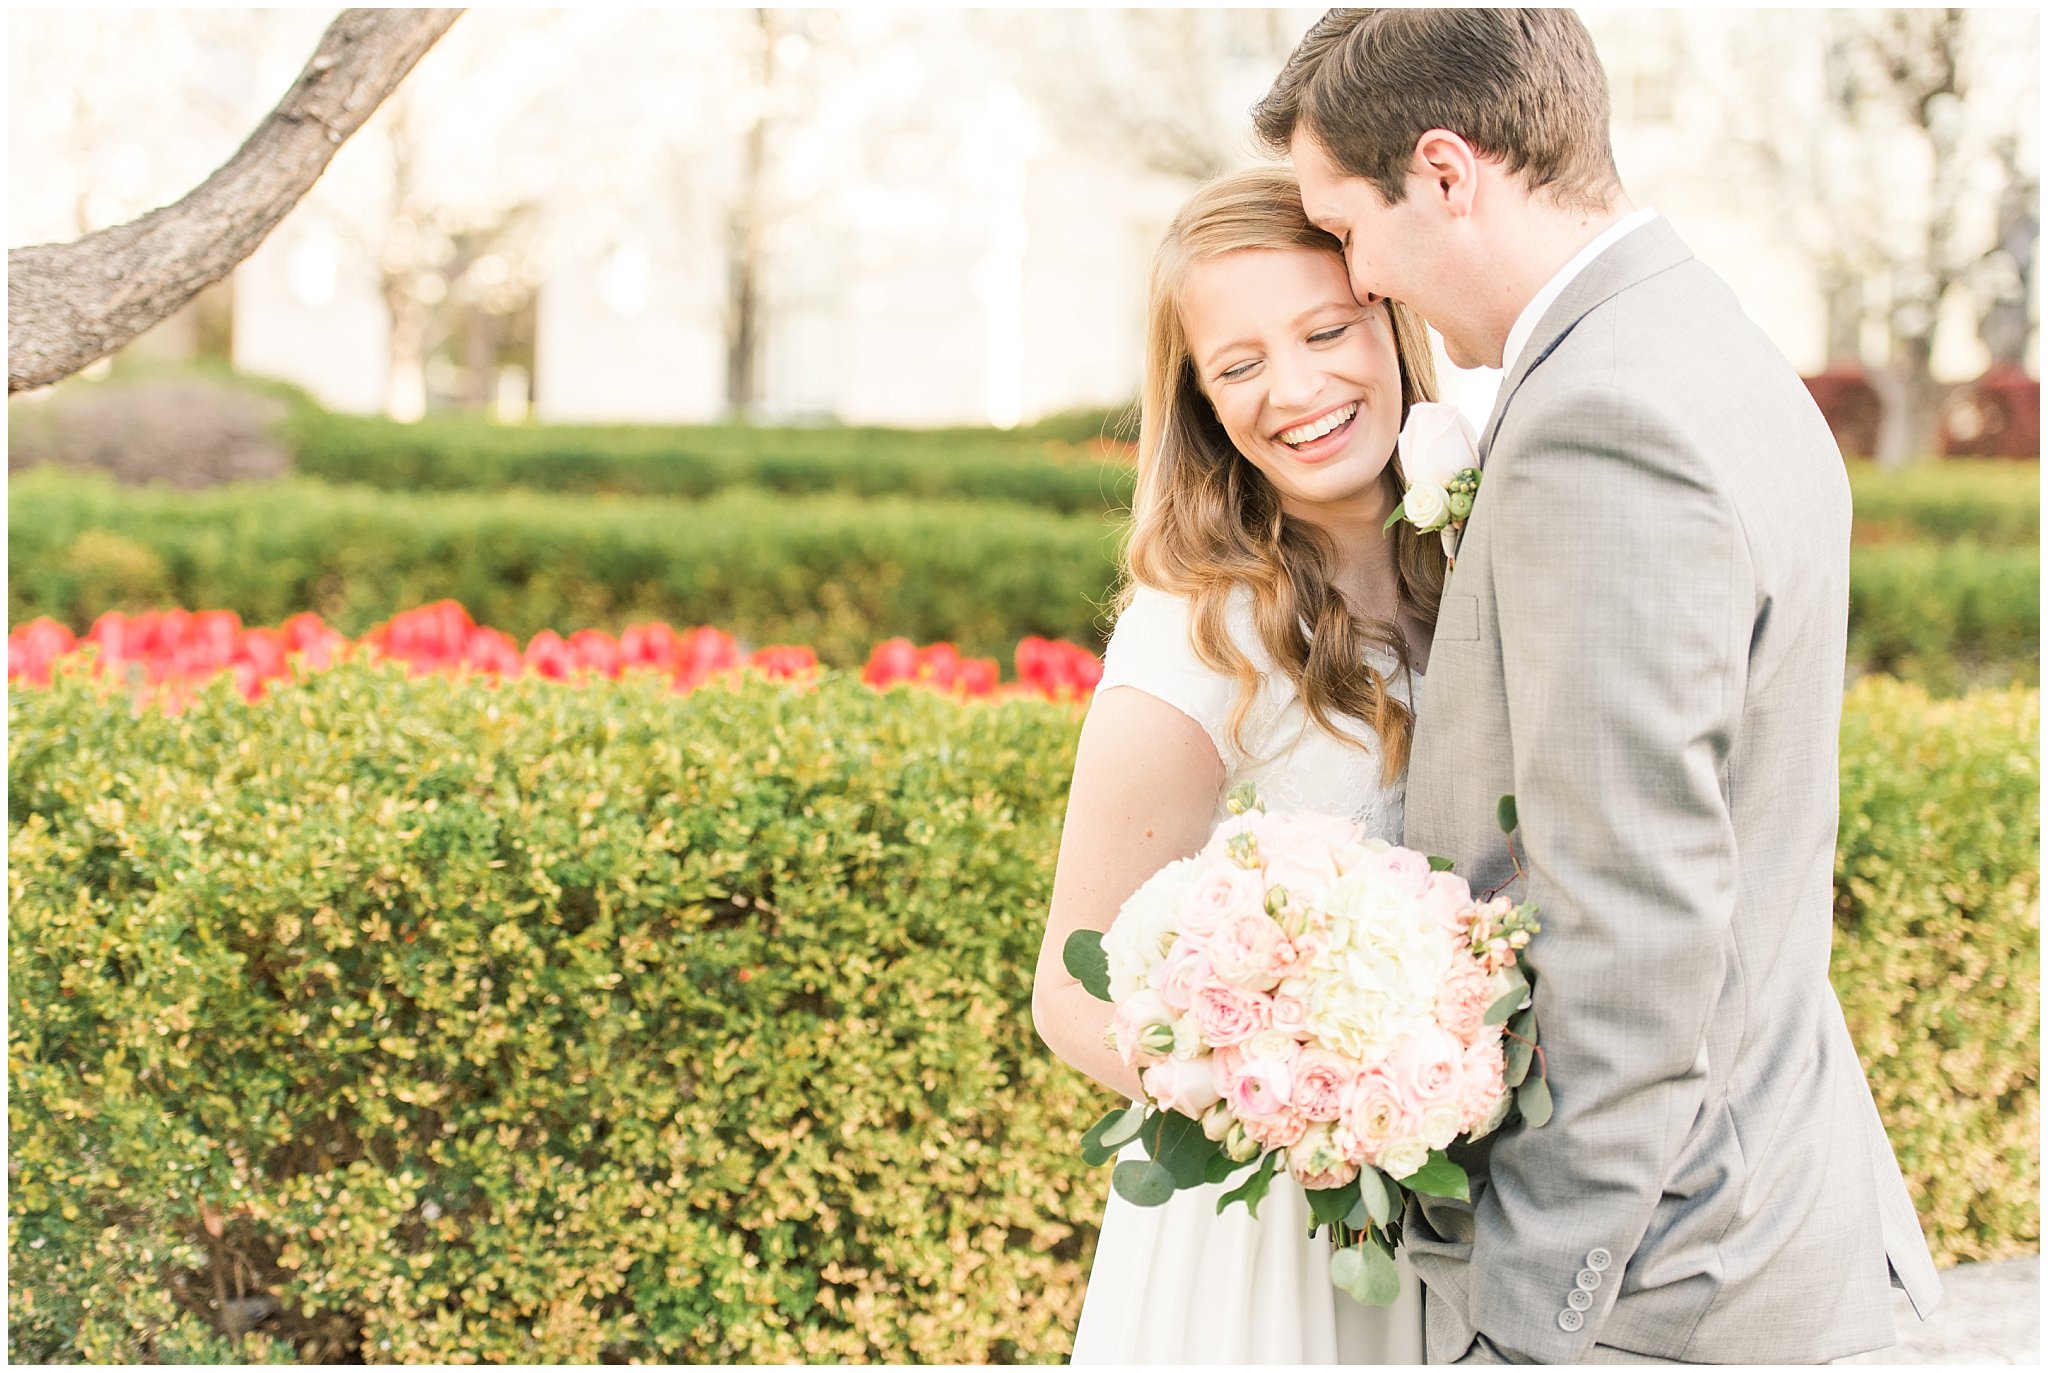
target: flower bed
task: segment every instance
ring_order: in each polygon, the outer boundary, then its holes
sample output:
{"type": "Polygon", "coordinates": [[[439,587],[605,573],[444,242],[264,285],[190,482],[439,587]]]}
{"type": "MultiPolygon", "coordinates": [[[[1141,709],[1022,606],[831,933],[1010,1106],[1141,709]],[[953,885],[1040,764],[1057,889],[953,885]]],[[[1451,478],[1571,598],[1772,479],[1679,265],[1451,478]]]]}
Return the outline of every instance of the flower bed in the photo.
{"type": "MultiPolygon", "coordinates": [[[[617,637],[596,629],[580,629],[565,638],[553,630],[540,630],[522,648],[508,633],[475,623],[465,608],[451,600],[403,612],[352,641],[306,611],[274,628],[245,628],[232,610],[168,611],[129,616],[113,611],[100,616],[82,640],[61,623],[43,616],[11,629],[8,638],[9,683],[48,687],[60,662],[90,649],[91,671],[115,673],[170,709],[181,709],[208,680],[227,672],[245,700],[259,700],[269,684],[355,657],[403,661],[415,672],[476,673],[490,679],[528,674],[559,681],[612,678],[641,669],[665,675],[677,691],[690,691],[715,678],[744,670],[779,681],[817,670],[818,655],[807,646],[775,645],[746,649],[736,637],[705,625],[680,632],[661,622],[634,624],[617,637]]],[[[1076,645],[1029,635],[1015,649],[1015,680],[1003,685],[995,659],[963,657],[950,642],[919,646],[904,638],[888,640],[871,651],[861,679],[877,689],[907,682],[967,697],[1022,694],[1062,701],[1090,696],[1103,668],[1097,656],[1076,645]]]]}

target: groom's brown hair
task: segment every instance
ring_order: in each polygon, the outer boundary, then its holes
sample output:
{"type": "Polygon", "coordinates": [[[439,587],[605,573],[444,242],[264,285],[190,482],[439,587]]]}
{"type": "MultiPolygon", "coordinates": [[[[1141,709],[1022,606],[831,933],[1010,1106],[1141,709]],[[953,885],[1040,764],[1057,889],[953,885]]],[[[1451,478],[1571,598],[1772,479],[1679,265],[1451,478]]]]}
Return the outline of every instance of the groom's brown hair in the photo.
{"type": "Polygon", "coordinates": [[[1332,9],[1308,31],[1252,114],[1258,135],[1276,154],[1285,155],[1298,132],[1308,131],[1347,174],[1372,181],[1387,204],[1402,201],[1411,158],[1420,135],[1437,127],[1460,134],[1482,155],[1495,157],[1564,204],[1604,209],[1621,189],[1610,144],[1607,80],[1590,35],[1574,13],[1558,9],[1375,9],[1332,9]]]}

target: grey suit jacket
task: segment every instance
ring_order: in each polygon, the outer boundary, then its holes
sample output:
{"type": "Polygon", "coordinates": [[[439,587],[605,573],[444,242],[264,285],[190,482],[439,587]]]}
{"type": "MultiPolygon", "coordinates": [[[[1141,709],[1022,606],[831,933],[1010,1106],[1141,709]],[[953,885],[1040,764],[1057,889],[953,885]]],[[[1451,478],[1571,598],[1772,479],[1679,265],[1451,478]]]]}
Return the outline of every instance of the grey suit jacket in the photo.
{"type": "Polygon", "coordinates": [[[1517,1124],[1461,1156],[1476,1178],[1472,1203],[1431,1200],[1409,1212],[1403,1240],[1428,1291],[1431,1360],[1456,1360],[1479,1333],[1522,1358],[1572,1363],[1601,1346],[1691,1362],[1821,1362],[1894,1342],[1889,1280],[1895,1276],[1924,1318],[1940,1286],[1828,977],[1851,511],[1844,466],[1827,427],[1788,363],[1662,219],[1611,245],[1551,305],[1503,386],[1485,437],[1483,483],[1443,597],[1411,755],[1405,835],[1410,846],[1448,858],[1483,891],[1513,873],[1494,810],[1503,793],[1518,797],[1520,851],[1543,928],[1527,954],[1555,1114],[1540,1130],[1517,1124]]]}

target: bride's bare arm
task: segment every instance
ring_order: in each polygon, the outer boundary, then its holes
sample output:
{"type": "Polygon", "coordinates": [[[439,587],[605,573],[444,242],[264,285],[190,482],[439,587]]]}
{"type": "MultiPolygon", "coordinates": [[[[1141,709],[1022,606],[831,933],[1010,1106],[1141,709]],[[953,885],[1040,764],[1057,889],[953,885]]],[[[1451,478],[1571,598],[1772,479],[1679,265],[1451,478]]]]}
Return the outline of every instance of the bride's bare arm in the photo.
{"type": "Polygon", "coordinates": [[[1207,840],[1226,774],[1216,748],[1200,725],[1154,696],[1128,686],[1102,690],[1092,703],[1081,732],[1046,930],[1035,973],[1032,1016],[1041,1039],[1063,1060],[1123,1097],[1140,1096],[1139,1075],[1103,1042],[1111,1017],[1110,1005],[1093,997],[1064,969],[1063,952],[1068,935],[1084,927],[1107,931],[1126,898],[1163,865],[1196,852],[1207,840]]]}

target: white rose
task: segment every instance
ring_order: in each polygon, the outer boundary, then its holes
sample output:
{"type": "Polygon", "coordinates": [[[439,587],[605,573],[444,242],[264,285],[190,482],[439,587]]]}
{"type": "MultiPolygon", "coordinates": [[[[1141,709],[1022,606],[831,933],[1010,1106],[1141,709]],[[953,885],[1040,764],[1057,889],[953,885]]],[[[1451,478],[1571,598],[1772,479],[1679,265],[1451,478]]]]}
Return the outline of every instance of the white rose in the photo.
{"type": "Polygon", "coordinates": [[[1407,1178],[1428,1161],[1429,1147],[1419,1138],[1410,1137],[1395,1141],[1381,1152],[1378,1167],[1391,1178],[1397,1181],[1407,1178]]]}
{"type": "Polygon", "coordinates": [[[1476,434],[1470,422],[1456,405],[1440,402],[1419,402],[1411,406],[1397,440],[1397,451],[1402,479],[1410,486],[1446,487],[1459,471],[1479,466],[1476,434]]]}
{"type": "Polygon", "coordinates": [[[1430,483],[1413,485],[1407,490],[1404,500],[1405,518],[1418,529],[1426,531],[1440,528],[1448,522],[1450,513],[1448,497],[1443,487],[1430,483]]]}
{"type": "Polygon", "coordinates": [[[1444,1149],[1455,1139],[1462,1121],[1458,1105],[1454,1102],[1445,1102],[1432,1105],[1423,1113],[1420,1125],[1421,1140],[1429,1149],[1444,1149]]]}
{"type": "Polygon", "coordinates": [[[1245,1042],[1242,1048],[1247,1058],[1261,1058],[1291,1063],[1298,1053],[1300,1046],[1292,1034],[1276,1030],[1261,1031],[1245,1042]]]}

